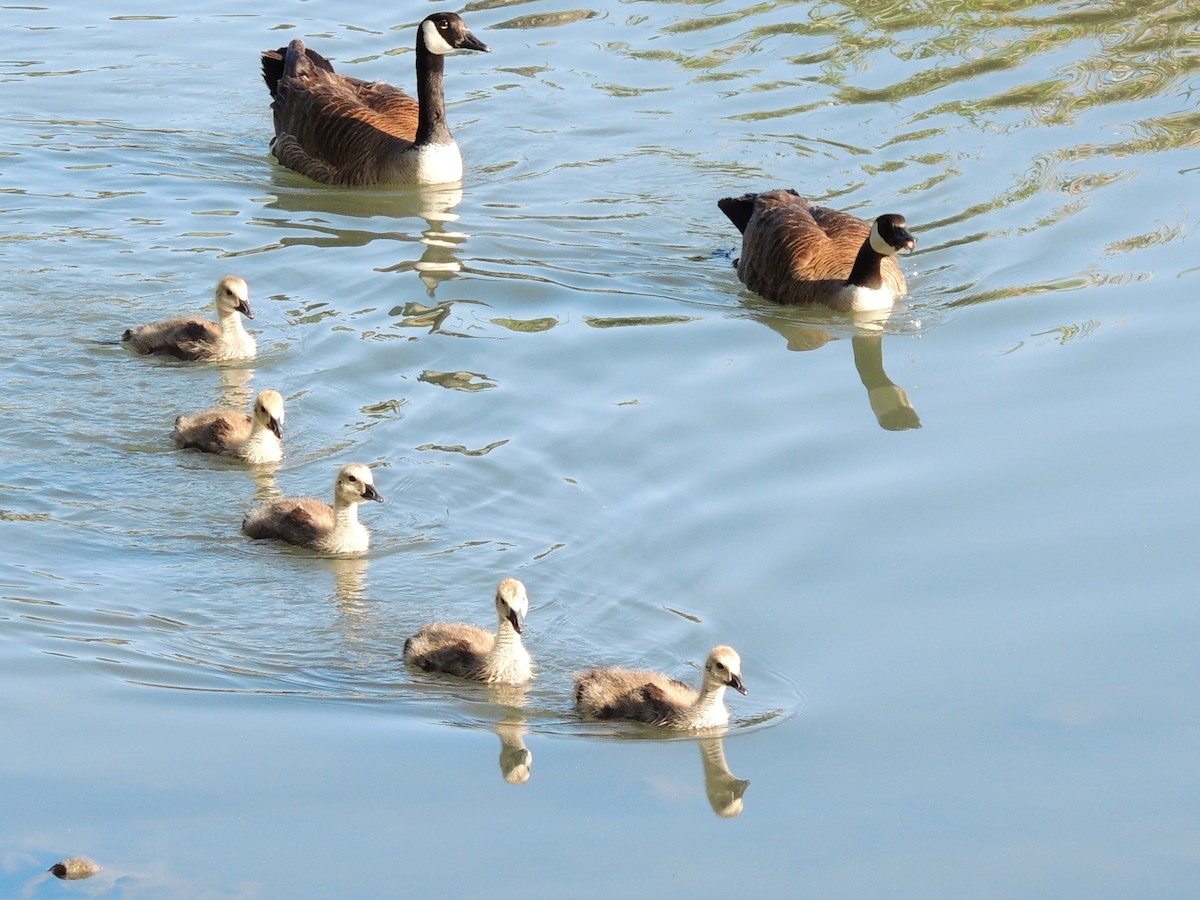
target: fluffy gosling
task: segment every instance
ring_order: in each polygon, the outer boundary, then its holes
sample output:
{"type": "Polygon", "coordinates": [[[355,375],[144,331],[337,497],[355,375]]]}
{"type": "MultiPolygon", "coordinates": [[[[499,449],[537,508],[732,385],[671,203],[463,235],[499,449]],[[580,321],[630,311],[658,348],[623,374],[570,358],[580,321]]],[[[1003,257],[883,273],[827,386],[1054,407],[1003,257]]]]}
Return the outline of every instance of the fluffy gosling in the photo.
{"type": "Polygon", "coordinates": [[[725,688],[731,687],[743,694],[748,694],[741,677],[740,656],[730,647],[722,645],[712,649],[705,663],[699,692],[680,681],[650,671],[634,671],[618,668],[597,668],[575,675],[574,702],[582,713],[596,719],[622,719],[661,727],[690,730],[719,727],[728,724],[729,714],[724,702],[725,688]]]}
{"type": "Polygon", "coordinates": [[[332,505],[311,497],[276,499],[251,510],[243,520],[242,529],[245,534],[254,539],[276,539],[324,554],[345,554],[365,552],[369,548],[370,536],[368,529],[358,520],[357,505],[368,500],[383,502],[383,498],[375,489],[371,470],[365,465],[353,463],[345,466],[338,472],[334,484],[332,505]]]}
{"type": "Polygon", "coordinates": [[[409,665],[427,672],[440,672],[472,680],[491,683],[520,684],[530,680],[532,673],[531,658],[522,641],[523,623],[528,611],[528,599],[525,586],[517,579],[507,578],[499,584],[495,597],[497,627],[495,635],[475,625],[460,623],[428,623],[406,641],[403,653],[404,661],[409,665]]]}
{"type": "Polygon", "coordinates": [[[283,456],[282,440],[284,419],[284,404],[282,396],[275,390],[264,390],[257,395],[250,415],[234,410],[214,409],[192,415],[179,416],[175,421],[172,437],[178,449],[195,449],[205,452],[228,456],[253,464],[278,462],[283,456]]]}
{"type": "Polygon", "coordinates": [[[243,327],[241,316],[253,319],[248,297],[248,286],[244,279],[236,276],[226,276],[219,281],[214,292],[214,301],[218,315],[218,322],[189,317],[180,318],[138,326],[125,331],[122,338],[123,343],[138,353],[171,356],[179,359],[216,361],[254,358],[256,351],[256,341],[243,327]]]}

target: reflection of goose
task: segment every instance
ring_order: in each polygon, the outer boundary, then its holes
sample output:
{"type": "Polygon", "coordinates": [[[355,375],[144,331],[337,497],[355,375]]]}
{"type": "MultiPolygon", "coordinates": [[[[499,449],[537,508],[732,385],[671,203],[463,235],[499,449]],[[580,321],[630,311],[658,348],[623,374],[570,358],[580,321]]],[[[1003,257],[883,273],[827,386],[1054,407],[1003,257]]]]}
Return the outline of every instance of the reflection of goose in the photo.
{"type": "Polygon", "coordinates": [[[284,418],[283,398],[276,390],[264,390],[258,394],[250,415],[234,410],[215,409],[188,416],[180,416],[176,419],[172,436],[177,447],[230,456],[252,464],[258,464],[278,461],[283,457],[282,434],[284,418]]]}
{"type": "Polygon", "coordinates": [[[214,300],[218,315],[218,322],[194,318],[180,318],[138,326],[125,330],[122,339],[127,346],[141,354],[167,355],[186,360],[227,360],[253,358],[256,352],[256,340],[242,327],[241,314],[253,319],[248,297],[248,286],[242,278],[235,276],[226,276],[219,281],[214,292],[214,300]]]}
{"type": "Polygon", "coordinates": [[[439,672],[477,681],[520,684],[530,680],[532,673],[531,658],[521,639],[524,619],[528,611],[528,599],[525,587],[518,579],[507,578],[499,584],[495,597],[497,628],[495,635],[475,625],[463,623],[428,623],[406,641],[403,652],[404,661],[409,665],[427,672],[439,672]]]}
{"type": "MultiPolygon", "coordinates": [[[[884,335],[876,323],[864,323],[851,339],[854,362],[861,382],[867,390],[870,405],[879,425],[886,430],[896,431],[921,428],[920,418],[906,390],[893,382],[885,371],[883,359],[883,345],[884,335]]],[[[784,337],[789,350],[796,351],[816,350],[834,340],[834,335],[825,329],[795,319],[791,310],[756,310],[753,317],[784,337]]]]}
{"type": "Polygon", "coordinates": [[[720,817],[731,818],[740,814],[743,809],[743,797],[751,782],[738,778],[729,770],[724,751],[724,740],[719,737],[708,737],[698,741],[702,759],[706,793],[713,811],[720,817]]]}
{"type": "Polygon", "coordinates": [[[346,185],[429,184],[459,181],[462,173],[462,157],[446,122],[443,86],[444,56],[457,49],[490,50],[473,35],[459,16],[452,13],[434,13],[419,25],[416,42],[417,101],[398,89],[382,82],[368,82],[335,73],[330,62],[295,38],[286,48],[262,53],[263,76],[272,95],[275,133],[271,149],[281,164],[321,183],[346,185]]]}
{"type": "Polygon", "coordinates": [[[501,743],[501,749],[499,757],[499,763],[504,779],[507,783],[517,785],[526,783],[530,778],[533,758],[524,741],[525,727],[520,721],[499,723],[495,729],[501,743]]]}
{"type": "Polygon", "coordinates": [[[736,264],[739,277],[748,288],[771,301],[787,304],[824,304],[840,312],[887,310],[908,288],[894,257],[901,249],[913,249],[916,243],[903,216],[893,214],[883,215],[870,224],[850,214],[813,205],[789,189],[722,199],[717,204],[743,234],[742,253],[736,264]]]}
{"type": "Polygon", "coordinates": [[[332,554],[365,552],[369,546],[369,531],[358,519],[357,504],[369,500],[383,502],[383,498],[375,489],[371,470],[365,465],[354,463],[342,467],[335,479],[333,506],[312,497],[276,499],[251,510],[243,520],[242,531],[254,539],[274,538],[319,552],[332,554]]]}
{"type": "Polygon", "coordinates": [[[652,672],[610,668],[597,668],[576,675],[574,693],[576,706],[585,714],[598,719],[624,719],[651,725],[682,729],[712,728],[727,725],[729,716],[724,701],[725,687],[731,687],[745,695],[747,691],[742,681],[740,656],[730,647],[721,645],[712,649],[705,663],[699,692],[680,681],[652,672]]]}
{"type": "Polygon", "coordinates": [[[867,390],[870,404],[880,426],[886,430],[896,431],[921,428],[920,419],[905,389],[892,382],[884,369],[882,355],[882,333],[854,335],[852,345],[855,365],[862,383],[867,390]]]}

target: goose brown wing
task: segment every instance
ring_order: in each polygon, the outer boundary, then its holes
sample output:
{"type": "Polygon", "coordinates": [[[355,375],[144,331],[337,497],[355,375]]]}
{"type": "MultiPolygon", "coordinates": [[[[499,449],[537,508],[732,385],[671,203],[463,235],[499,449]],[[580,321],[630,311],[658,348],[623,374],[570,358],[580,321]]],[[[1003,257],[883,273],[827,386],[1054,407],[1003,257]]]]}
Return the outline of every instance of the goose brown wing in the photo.
{"type": "Polygon", "coordinates": [[[818,263],[828,239],[823,229],[814,219],[807,201],[793,195],[780,196],[786,192],[772,192],[772,195],[763,195],[746,228],[738,271],[746,285],[769,299],[782,299],[774,296],[778,289],[796,279],[811,279],[814,265],[818,263]]]}
{"type": "Polygon", "coordinates": [[[283,76],[276,87],[274,109],[276,137],[271,148],[282,164],[323,183],[362,184],[378,180],[378,162],[410,147],[415,139],[419,107],[416,101],[399,89],[385,83],[364,81],[339,75],[316,66],[310,66],[302,77],[283,76]]]}

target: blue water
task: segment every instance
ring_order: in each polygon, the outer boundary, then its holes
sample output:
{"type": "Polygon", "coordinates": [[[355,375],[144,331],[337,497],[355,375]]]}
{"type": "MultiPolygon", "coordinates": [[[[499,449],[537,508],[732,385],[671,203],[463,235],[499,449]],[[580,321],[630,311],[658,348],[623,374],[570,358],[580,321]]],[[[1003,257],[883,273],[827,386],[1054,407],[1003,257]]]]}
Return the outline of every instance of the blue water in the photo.
{"type": "Polygon", "coordinates": [[[823,897],[1189,897],[1197,878],[1197,534],[1193,340],[1198,269],[1188,254],[1197,171],[1196,12],[1189,4],[677,4],[647,1],[568,11],[541,3],[468,5],[462,14],[494,52],[447,60],[448,114],[467,165],[462,190],[349,191],[316,186],[274,164],[257,53],[299,35],[350,74],[412,86],[412,36],[423,9],[269,2],[248,10],[132,4],[117,12],[54,3],[2,11],[0,137],[0,715],[10,739],[0,742],[0,895],[161,897],[496,896],[669,896],[706,892],[823,897]],[[864,216],[903,211],[920,244],[903,262],[911,293],[883,323],[768,305],[742,289],[730,265],[738,235],[715,206],[719,197],[779,185],[864,216]],[[690,680],[716,643],[738,648],[750,696],[730,696],[731,728],[717,744],[579,721],[569,706],[570,673],[602,662],[656,668],[690,680]],[[527,638],[539,675],[527,692],[501,692],[409,673],[399,661],[404,638],[432,618],[488,622],[497,581],[522,578],[532,599],[527,638]],[[277,494],[326,494],[338,465],[368,462],[388,503],[361,511],[375,538],[367,558],[330,561],[244,539],[237,526],[249,506],[277,494]],[[200,366],[134,358],[115,343],[128,325],[206,309],[215,280],[229,272],[248,279],[261,355],[251,364],[200,366]],[[241,407],[266,386],[287,398],[287,459],[262,473],[171,447],[173,417],[221,403],[241,407]],[[102,864],[100,876],[66,885],[43,874],[52,863],[77,854],[102,864]]]}

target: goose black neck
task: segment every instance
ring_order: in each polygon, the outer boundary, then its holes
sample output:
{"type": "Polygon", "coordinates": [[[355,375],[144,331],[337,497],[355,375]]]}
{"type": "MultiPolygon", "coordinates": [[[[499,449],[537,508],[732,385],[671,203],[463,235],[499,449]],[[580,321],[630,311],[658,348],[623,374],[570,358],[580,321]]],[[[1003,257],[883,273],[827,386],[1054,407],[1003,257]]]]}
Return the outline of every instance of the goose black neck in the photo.
{"type": "Polygon", "coordinates": [[[847,285],[875,290],[883,287],[882,264],[884,257],[873,248],[869,238],[864,242],[857,255],[851,271],[847,279],[847,285]]]}
{"type": "Polygon", "coordinates": [[[443,79],[444,73],[444,57],[427,50],[423,42],[419,39],[416,50],[416,65],[418,104],[418,126],[414,144],[421,145],[447,143],[452,141],[445,114],[443,79]]]}

